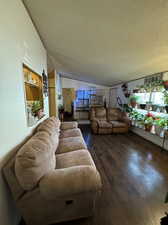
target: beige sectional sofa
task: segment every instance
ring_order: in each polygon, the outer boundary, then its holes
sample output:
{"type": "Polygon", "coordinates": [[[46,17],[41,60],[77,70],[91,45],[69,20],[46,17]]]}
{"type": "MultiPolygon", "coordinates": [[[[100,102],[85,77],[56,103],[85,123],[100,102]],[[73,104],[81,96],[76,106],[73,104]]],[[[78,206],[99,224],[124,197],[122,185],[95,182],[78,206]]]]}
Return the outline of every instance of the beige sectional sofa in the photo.
{"type": "Polygon", "coordinates": [[[35,133],[16,153],[7,163],[3,168],[4,176],[9,186],[17,206],[27,225],[44,225],[86,217],[92,216],[94,210],[95,202],[101,189],[101,179],[91,156],[83,139],[80,129],[77,128],[77,122],[60,122],[57,118],[52,117],[39,124],[35,133]]]}

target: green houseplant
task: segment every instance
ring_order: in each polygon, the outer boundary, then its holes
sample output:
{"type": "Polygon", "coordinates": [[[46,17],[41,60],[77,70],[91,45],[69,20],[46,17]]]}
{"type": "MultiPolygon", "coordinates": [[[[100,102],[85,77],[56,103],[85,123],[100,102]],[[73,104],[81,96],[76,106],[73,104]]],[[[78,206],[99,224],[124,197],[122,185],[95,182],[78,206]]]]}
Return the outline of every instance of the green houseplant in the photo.
{"type": "Polygon", "coordinates": [[[164,135],[164,130],[167,128],[168,124],[168,119],[166,118],[159,118],[159,117],[155,119],[154,123],[155,127],[155,131],[158,136],[163,137],[164,135]]]}
{"type": "Polygon", "coordinates": [[[40,101],[34,101],[32,105],[32,112],[34,116],[39,118],[40,119],[43,115],[42,105],[40,101]]]}
{"type": "Polygon", "coordinates": [[[152,113],[147,113],[144,118],[144,122],[145,130],[149,132],[151,132],[153,125],[155,119],[152,113]]]}
{"type": "Polygon", "coordinates": [[[144,115],[140,113],[135,110],[133,110],[133,111],[129,113],[129,116],[132,122],[132,125],[135,126],[142,126],[141,122],[143,121],[144,117],[144,115]]]}
{"type": "Polygon", "coordinates": [[[134,95],[133,95],[129,97],[129,102],[132,108],[135,108],[139,99],[139,97],[134,95]]]}

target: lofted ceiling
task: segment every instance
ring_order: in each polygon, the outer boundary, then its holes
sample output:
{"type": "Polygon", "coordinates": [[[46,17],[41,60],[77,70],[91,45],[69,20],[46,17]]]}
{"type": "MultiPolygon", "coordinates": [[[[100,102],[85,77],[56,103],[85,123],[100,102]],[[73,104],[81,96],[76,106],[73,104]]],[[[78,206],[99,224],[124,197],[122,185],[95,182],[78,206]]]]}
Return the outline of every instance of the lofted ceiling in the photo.
{"type": "Polygon", "coordinates": [[[109,86],[123,81],[127,81],[142,77],[146,75],[168,70],[168,0],[75,0],[23,0],[37,28],[50,56],[52,57],[52,61],[58,71],[65,72],[67,76],[77,79],[109,86]]]}

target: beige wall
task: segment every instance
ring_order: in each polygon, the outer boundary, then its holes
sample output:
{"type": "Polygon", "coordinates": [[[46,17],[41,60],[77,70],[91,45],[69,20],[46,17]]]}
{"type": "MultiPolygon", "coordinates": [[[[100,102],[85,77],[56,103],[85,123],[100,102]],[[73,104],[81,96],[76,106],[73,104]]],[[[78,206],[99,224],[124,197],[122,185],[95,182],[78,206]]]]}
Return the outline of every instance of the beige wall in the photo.
{"type": "MultiPolygon", "coordinates": [[[[9,152],[28,135],[30,134],[33,128],[27,128],[25,109],[23,84],[22,65],[23,62],[35,71],[41,75],[43,68],[47,71],[46,64],[46,52],[32,23],[23,5],[21,0],[0,0],[0,6],[1,10],[0,17],[0,85],[0,128],[1,126],[0,135],[0,168],[4,162],[4,159],[9,152]]],[[[7,225],[12,225],[17,224],[20,217],[17,213],[6,186],[0,174],[0,224],[7,225]]],[[[45,98],[45,111],[47,117],[48,115],[48,98],[45,98]]]]}

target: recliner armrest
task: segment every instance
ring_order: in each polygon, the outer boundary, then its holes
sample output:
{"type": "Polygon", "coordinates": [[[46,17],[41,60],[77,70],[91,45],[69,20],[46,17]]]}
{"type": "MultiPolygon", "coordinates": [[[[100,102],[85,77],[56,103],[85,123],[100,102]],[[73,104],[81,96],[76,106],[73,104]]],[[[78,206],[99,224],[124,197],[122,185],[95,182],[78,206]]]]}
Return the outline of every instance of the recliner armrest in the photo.
{"type": "Polygon", "coordinates": [[[78,128],[78,123],[75,121],[71,121],[73,122],[61,122],[61,129],[64,130],[71,129],[78,128]]]}
{"type": "Polygon", "coordinates": [[[126,117],[122,117],[121,120],[121,121],[126,123],[130,128],[131,124],[131,121],[128,117],[124,116],[126,117]]]}
{"type": "Polygon", "coordinates": [[[99,121],[99,119],[95,118],[90,121],[93,122],[98,123],[99,121]]]}
{"type": "Polygon", "coordinates": [[[97,191],[101,189],[101,179],[99,174],[97,170],[92,166],[75,166],[73,167],[61,169],[57,169],[49,173],[42,178],[39,183],[40,191],[44,198],[48,200],[53,200],[59,197],[69,196],[70,195],[79,194],[84,192],[97,191]]]}

